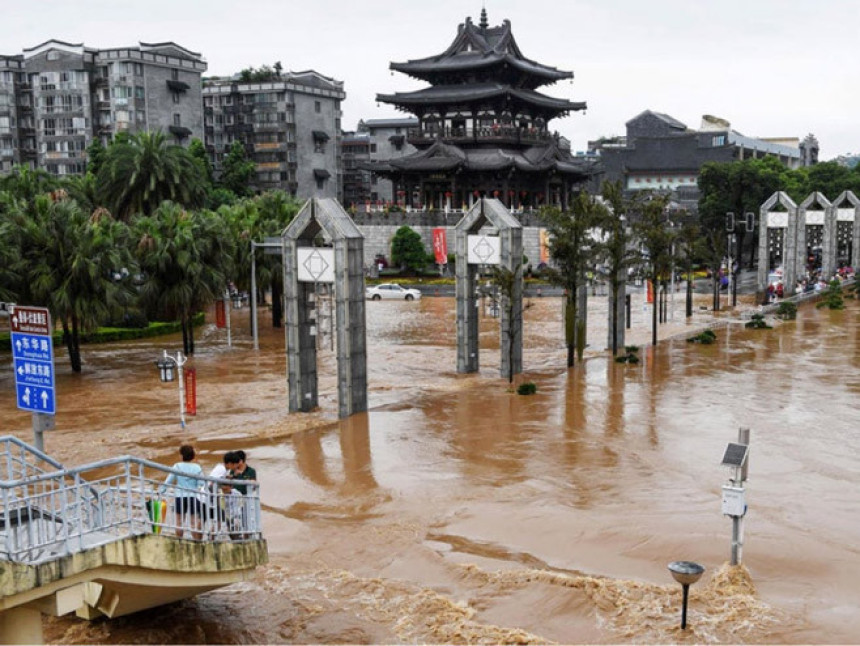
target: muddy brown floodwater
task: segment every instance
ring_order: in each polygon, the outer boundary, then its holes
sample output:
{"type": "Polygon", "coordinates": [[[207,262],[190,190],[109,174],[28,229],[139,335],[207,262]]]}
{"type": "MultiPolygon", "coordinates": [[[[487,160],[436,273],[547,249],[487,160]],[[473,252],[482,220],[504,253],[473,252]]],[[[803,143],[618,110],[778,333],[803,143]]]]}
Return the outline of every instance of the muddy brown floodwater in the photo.
{"type": "MultiPolygon", "coordinates": [[[[642,350],[639,365],[619,365],[605,358],[605,298],[593,299],[587,362],[565,370],[558,298],[532,299],[526,312],[525,377],[538,385],[536,396],[518,397],[498,375],[497,320],[482,320],[482,372],[466,376],[455,374],[454,299],[427,298],[415,303],[367,303],[370,412],[336,420],[335,359],[328,348],[320,353],[320,411],[288,416],[282,331],[263,323],[260,352],[251,350],[245,309],[233,327],[238,343],[227,351],[222,331],[206,326],[197,336],[198,416],[180,433],[176,384],[159,384],[153,363],[162,348],[177,350],[178,337],[84,348],[84,374],[72,375],[59,348],[57,430],[46,435],[46,449],[68,465],[127,452],[171,464],[180,441],[193,440],[208,468],[229,448],[244,448],[261,476],[264,524],[272,561],[252,580],[159,609],[111,621],[46,620],[46,636],[55,643],[667,643],[831,643],[860,641],[860,449],[858,304],[834,312],[802,307],[798,319],[763,331],[744,330],[736,314],[725,314],[714,346],[688,345],[685,332],[713,320],[698,310],[691,325],[679,313],[662,334],[678,336],[642,350]],[[720,514],[720,488],[730,474],[718,462],[740,425],[752,428],[744,568],[727,567],[732,523],[720,514]],[[680,558],[701,562],[708,570],[691,592],[688,631],[679,630],[680,586],[673,583],[665,565],[680,558]]],[[[30,441],[29,416],[15,409],[9,357],[0,355],[0,416],[5,430],[30,441]]],[[[633,341],[647,341],[646,314],[635,299],[633,341]]]]}

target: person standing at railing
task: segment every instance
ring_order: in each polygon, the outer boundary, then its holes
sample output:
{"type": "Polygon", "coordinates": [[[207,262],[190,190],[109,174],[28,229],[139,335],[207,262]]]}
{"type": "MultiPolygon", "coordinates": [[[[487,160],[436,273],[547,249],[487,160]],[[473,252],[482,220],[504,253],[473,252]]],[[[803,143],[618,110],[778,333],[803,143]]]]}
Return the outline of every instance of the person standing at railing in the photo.
{"type": "Polygon", "coordinates": [[[191,535],[193,539],[198,540],[202,538],[202,526],[205,515],[205,505],[200,499],[200,489],[203,482],[195,476],[203,476],[203,469],[195,460],[195,451],[192,446],[187,444],[180,447],[181,462],[175,463],[172,468],[177,471],[183,472],[181,476],[174,473],[169,474],[160,490],[163,494],[168,487],[175,483],[175,494],[174,505],[176,524],[176,536],[182,538],[186,527],[191,529],[191,535]]]}
{"type": "Polygon", "coordinates": [[[230,470],[229,477],[234,480],[243,481],[245,484],[233,484],[233,491],[241,496],[242,503],[239,507],[239,517],[233,519],[245,532],[232,532],[230,537],[236,539],[246,537],[246,532],[257,530],[249,526],[254,518],[248,507],[248,501],[244,498],[248,493],[248,485],[257,485],[257,474],[255,469],[246,463],[247,456],[243,450],[233,451],[234,462],[227,465],[230,470]]]}

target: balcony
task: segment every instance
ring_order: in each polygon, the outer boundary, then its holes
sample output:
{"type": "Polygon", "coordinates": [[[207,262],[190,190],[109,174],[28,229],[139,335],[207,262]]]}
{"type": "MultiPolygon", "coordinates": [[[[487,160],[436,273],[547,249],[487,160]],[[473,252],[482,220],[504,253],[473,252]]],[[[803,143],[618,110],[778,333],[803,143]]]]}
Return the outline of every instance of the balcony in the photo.
{"type": "Polygon", "coordinates": [[[99,110],[110,110],[111,106],[111,104],[110,100],[98,100],[96,103],[96,108],[99,110]]]}
{"type": "Polygon", "coordinates": [[[260,143],[254,144],[254,151],[271,151],[286,150],[286,142],[264,142],[260,143]]]}
{"type": "Polygon", "coordinates": [[[95,87],[107,87],[109,83],[108,77],[104,76],[95,76],[93,79],[93,83],[95,87]]]}
{"type": "Polygon", "coordinates": [[[170,91],[179,93],[186,92],[190,89],[190,85],[184,82],[172,79],[168,79],[166,82],[167,86],[170,91]]]}
{"type": "Polygon", "coordinates": [[[20,154],[23,159],[35,159],[38,155],[37,151],[34,149],[21,148],[20,154]]]}
{"type": "Polygon", "coordinates": [[[191,135],[192,131],[188,128],[180,126],[172,125],[167,129],[177,138],[181,139],[185,138],[191,135]]]}
{"type": "Polygon", "coordinates": [[[440,136],[445,143],[457,144],[470,143],[491,143],[511,145],[535,145],[548,142],[553,138],[549,132],[531,128],[523,128],[497,125],[485,126],[477,129],[464,127],[438,129],[420,128],[408,129],[407,134],[408,143],[416,146],[429,145],[440,136]]]}

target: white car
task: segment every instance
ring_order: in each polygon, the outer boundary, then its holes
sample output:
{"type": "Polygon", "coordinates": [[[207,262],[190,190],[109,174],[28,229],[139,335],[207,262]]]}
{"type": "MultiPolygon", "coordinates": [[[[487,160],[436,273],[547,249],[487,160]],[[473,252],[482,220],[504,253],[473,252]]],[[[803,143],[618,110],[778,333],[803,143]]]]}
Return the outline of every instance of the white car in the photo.
{"type": "Polygon", "coordinates": [[[372,300],[391,299],[404,300],[409,301],[421,299],[421,293],[418,289],[405,288],[395,283],[384,283],[378,285],[366,288],[366,298],[372,300]]]}

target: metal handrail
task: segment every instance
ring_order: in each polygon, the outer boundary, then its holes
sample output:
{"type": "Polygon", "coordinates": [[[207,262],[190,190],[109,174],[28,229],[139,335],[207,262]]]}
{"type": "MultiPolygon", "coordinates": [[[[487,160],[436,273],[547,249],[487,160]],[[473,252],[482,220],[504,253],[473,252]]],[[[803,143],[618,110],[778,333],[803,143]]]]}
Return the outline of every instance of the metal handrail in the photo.
{"type": "Polygon", "coordinates": [[[193,477],[197,485],[193,488],[163,484],[169,474],[188,477],[187,473],[134,456],[123,456],[102,460],[70,469],[62,469],[0,482],[0,558],[18,562],[37,563],[133,536],[150,533],[171,534],[194,539],[243,541],[261,539],[261,517],[258,483],[242,481],[248,492],[242,495],[229,488],[233,481],[202,475],[193,477]]]}

